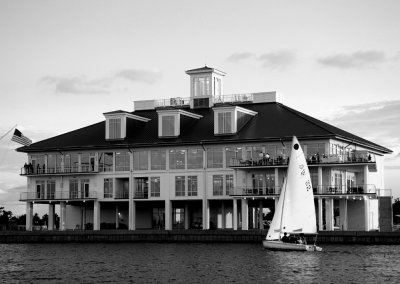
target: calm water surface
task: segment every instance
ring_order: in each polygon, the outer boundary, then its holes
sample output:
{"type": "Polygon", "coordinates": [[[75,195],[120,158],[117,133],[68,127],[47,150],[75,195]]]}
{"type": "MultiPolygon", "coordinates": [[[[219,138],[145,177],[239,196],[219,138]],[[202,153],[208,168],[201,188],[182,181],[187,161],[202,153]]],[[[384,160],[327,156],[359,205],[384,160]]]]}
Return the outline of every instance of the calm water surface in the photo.
{"type": "Polygon", "coordinates": [[[121,243],[107,244],[93,243],[89,244],[0,244],[0,283],[132,283],[385,283],[400,283],[400,246],[375,246],[323,245],[325,252],[321,253],[293,252],[273,252],[262,249],[262,244],[194,244],[121,243]]]}

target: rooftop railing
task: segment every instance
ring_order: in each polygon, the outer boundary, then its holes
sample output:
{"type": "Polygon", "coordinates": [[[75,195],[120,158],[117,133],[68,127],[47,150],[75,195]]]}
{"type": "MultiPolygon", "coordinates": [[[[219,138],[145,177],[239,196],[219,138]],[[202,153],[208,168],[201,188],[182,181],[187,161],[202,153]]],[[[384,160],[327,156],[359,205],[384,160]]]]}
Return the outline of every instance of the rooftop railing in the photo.
{"type": "Polygon", "coordinates": [[[37,201],[41,200],[42,201],[65,200],[78,200],[93,199],[97,199],[97,192],[95,191],[82,192],[78,191],[42,191],[40,192],[22,192],[20,195],[20,201],[37,201]]]}
{"type": "MultiPolygon", "coordinates": [[[[253,94],[251,93],[248,93],[244,94],[234,94],[230,95],[212,96],[204,96],[205,98],[208,97],[213,100],[214,105],[215,104],[224,103],[238,103],[253,102],[253,94]]],[[[180,97],[176,97],[174,98],[155,100],[153,105],[157,108],[168,107],[176,107],[189,106],[192,100],[198,98],[202,98],[200,97],[186,97],[184,98],[180,97]]]]}

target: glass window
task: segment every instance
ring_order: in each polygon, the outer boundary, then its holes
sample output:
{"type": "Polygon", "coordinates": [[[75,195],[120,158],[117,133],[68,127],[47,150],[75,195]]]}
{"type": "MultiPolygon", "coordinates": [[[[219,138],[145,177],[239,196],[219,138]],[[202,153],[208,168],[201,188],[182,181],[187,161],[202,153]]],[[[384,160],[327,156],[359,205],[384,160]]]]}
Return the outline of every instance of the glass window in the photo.
{"type": "Polygon", "coordinates": [[[213,175],[213,195],[215,196],[219,196],[223,195],[223,175],[213,175]]]}
{"type": "Polygon", "coordinates": [[[130,156],[128,151],[123,151],[119,152],[116,152],[116,162],[115,160],[116,166],[116,171],[129,171],[130,169],[130,156]]]}
{"type": "Polygon", "coordinates": [[[152,150],[151,153],[151,170],[165,170],[166,168],[166,151],[164,150],[152,150]]]}
{"type": "Polygon", "coordinates": [[[223,166],[223,149],[221,148],[211,148],[207,149],[207,167],[210,168],[222,168],[223,166]]]}
{"type": "Polygon", "coordinates": [[[36,198],[39,199],[44,199],[45,197],[44,193],[45,187],[45,181],[39,180],[37,181],[36,182],[36,198]]]}
{"type": "Polygon", "coordinates": [[[45,155],[32,155],[31,158],[31,162],[33,167],[34,173],[43,173],[43,168],[45,165],[45,155]]]}
{"type": "Polygon", "coordinates": [[[109,138],[112,139],[120,139],[121,137],[121,119],[119,118],[112,118],[114,119],[109,119],[109,138]]]}
{"type": "Polygon", "coordinates": [[[187,164],[188,169],[199,169],[203,168],[203,153],[204,153],[203,149],[189,149],[188,152],[188,166],[187,164]]]}
{"type": "Polygon", "coordinates": [[[133,156],[134,170],[148,170],[148,151],[144,150],[142,151],[135,151],[133,152],[133,156]]]}
{"type": "Polygon", "coordinates": [[[99,159],[99,171],[102,172],[108,172],[113,171],[113,153],[101,153],[99,159]]]}
{"type": "Polygon", "coordinates": [[[210,77],[208,76],[206,77],[194,77],[193,80],[194,96],[201,96],[210,95],[210,89],[211,91],[210,84],[210,77]]]}
{"type": "Polygon", "coordinates": [[[169,163],[170,169],[185,169],[185,150],[170,150],[169,155],[169,163]]]}
{"type": "Polygon", "coordinates": [[[109,178],[105,178],[107,179],[104,179],[104,198],[112,198],[113,196],[113,179],[109,178]]]}
{"type": "Polygon", "coordinates": [[[231,133],[232,133],[232,112],[220,112],[222,113],[218,113],[218,134],[231,133]]]}
{"type": "Polygon", "coordinates": [[[307,144],[307,153],[309,156],[318,154],[322,157],[323,154],[325,154],[325,144],[321,143],[316,143],[312,144],[307,144]]]}
{"type": "Polygon", "coordinates": [[[175,196],[185,196],[185,176],[176,176],[175,179],[175,196]]]}
{"type": "Polygon", "coordinates": [[[234,193],[233,176],[234,175],[226,175],[226,195],[230,195],[234,193]]]}
{"type": "Polygon", "coordinates": [[[48,180],[47,183],[47,199],[54,199],[55,197],[55,192],[56,182],[53,180],[48,180]]]}
{"type": "Polygon", "coordinates": [[[162,116],[162,136],[175,136],[175,116],[171,115],[167,115],[169,116],[162,116]]]}
{"type": "Polygon", "coordinates": [[[225,166],[228,167],[229,167],[234,159],[241,160],[242,160],[242,148],[238,147],[228,147],[230,148],[225,148],[225,166]]]}
{"type": "Polygon", "coordinates": [[[77,199],[78,197],[79,188],[78,187],[78,180],[76,179],[71,179],[69,182],[69,195],[70,199],[77,199]]]}
{"type": "Polygon", "coordinates": [[[277,156],[277,146],[275,145],[267,145],[265,148],[265,153],[269,155],[271,159],[272,158],[276,158],[277,156]]]}
{"type": "Polygon", "coordinates": [[[188,196],[197,196],[197,191],[198,193],[197,186],[197,176],[188,176],[188,196]]]}
{"type": "Polygon", "coordinates": [[[151,177],[150,182],[151,197],[160,197],[160,177],[151,177]]]}
{"type": "Polygon", "coordinates": [[[82,179],[81,181],[81,185],[80,198],[88,198],[89,196],[89,179],[82,179]]]}
{"type": "Polygon", "coordinates": [[[50,154],[48,155],[47,156],[47,167],[46,172],[49,173],[58,173],[62,170],[60,170],[61,166],[61,155],[57,154],[50,154]]]}

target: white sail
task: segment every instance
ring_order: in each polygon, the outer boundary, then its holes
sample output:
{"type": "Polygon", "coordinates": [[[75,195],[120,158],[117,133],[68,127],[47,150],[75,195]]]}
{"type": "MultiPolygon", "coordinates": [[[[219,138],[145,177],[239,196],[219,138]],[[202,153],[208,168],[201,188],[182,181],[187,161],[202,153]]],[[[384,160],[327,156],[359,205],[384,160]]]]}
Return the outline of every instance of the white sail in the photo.
{"type": "Polygon", "coordinates": [[[293,140],[286,181],[282,189],[277,207],[269,230],[267,236],[266,240],[280,239],[280,233],[308,233],[313,234],[317,233],[314,199],[312,186],[308,167],[305,159],[304,154],[296,137],[293,137],[293,140]]]}

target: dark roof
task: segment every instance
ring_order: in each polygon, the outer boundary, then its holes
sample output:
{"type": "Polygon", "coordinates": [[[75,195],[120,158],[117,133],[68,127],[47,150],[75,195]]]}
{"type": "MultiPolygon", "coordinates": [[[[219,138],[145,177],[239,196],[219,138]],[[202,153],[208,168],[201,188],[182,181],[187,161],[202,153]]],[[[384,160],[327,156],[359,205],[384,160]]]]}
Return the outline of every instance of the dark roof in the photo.
{"type": "Polygon", "coordinates": [[[393,151],[316,119],[279,103],[261,103],[257,104],[243,104],[238,106],[257,112],[237,134],[231,135],[214,135],[214,116],[212,108],[194,109],[189,111],[204,116],[200,119],[182,119],[180,136],[176,138],[158,138],[158,116],[156,110],[141,110],[130,113],[151,119],[147,122],[133,121],[127,124],[127,137],[123,140],[105,140],[105,121],[98,123],[38,142],[26,147],[17,148],[17,151],[22,152],[54,151],[69,150],[100,149],[123,147],[131,147],[129,148],[180,145],[219,144],[267,141],[291,141],[293,134],[301,141],[307,140],[335,138],[369,148],[382,153],[389,153],[393,151]]]}

